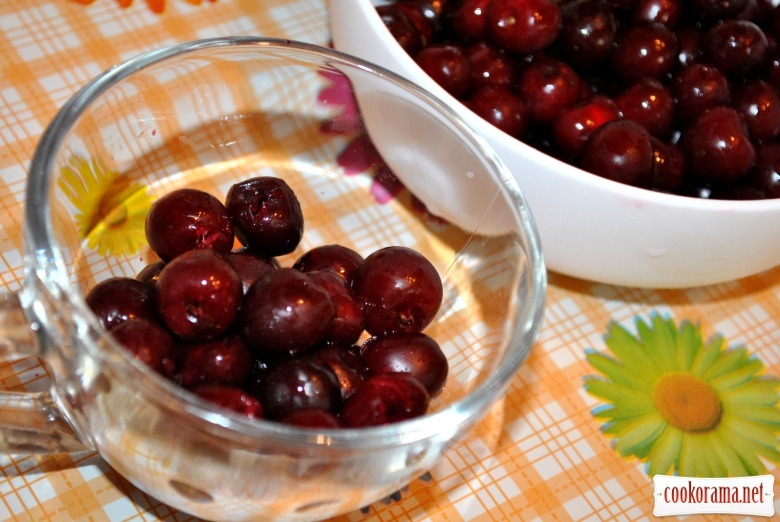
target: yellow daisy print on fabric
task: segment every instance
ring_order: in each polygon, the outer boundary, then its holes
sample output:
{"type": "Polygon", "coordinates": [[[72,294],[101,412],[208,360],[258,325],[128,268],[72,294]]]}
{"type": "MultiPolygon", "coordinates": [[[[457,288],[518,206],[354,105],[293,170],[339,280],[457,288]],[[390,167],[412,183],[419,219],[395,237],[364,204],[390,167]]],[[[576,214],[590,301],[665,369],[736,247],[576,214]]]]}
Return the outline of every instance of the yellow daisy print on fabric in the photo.
{"type": "Polygon", "coordinates": [[[144,233],[145,219],[153,201],[146,186],[141,182],[127,178],[108,168],[98,158],[90,161],[75,155],[60,171],[58,186],[78,211],[75,218],[80,236],[87,241],[88,247],[103,255],[115,256],[136,254],[146,242],[144,233]]]}
{"type": "Polygon", "coordinates": [[[780,379],[764,375],[764,363],[744,347],[728,347],[723,336],[715,335],[705,341],[700,326],[686,320],[679,325],[654,313],[649,323],[636,319],[637,336],[615,322],[610,325],[605,342],[612,355],[592,350],[587,353],[587,361],[602,375],[585,378],[586,391],[606,403],[593,410],[594,417],[605,420],[601,430],[613,439],[614,448],[623,457],[635,457],[645,462],[649,476],[673,473],[681,476],[702,477],[752,476],[767,473],[765,461],[780,462],[780,379]]]}

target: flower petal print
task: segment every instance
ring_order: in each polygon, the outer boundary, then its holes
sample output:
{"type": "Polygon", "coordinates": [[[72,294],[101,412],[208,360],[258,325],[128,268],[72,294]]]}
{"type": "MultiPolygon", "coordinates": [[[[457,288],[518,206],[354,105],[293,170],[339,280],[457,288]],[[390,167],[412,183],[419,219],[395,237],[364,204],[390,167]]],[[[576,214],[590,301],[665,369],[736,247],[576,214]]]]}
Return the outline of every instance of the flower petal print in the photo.
{"type": "Polygon", "coordinates": [[[605,402],[592,413],[598,419],[603,419],[602,432],[613,438],[613,447],[622,457],[635,457],[645,462],[649,476],[672,472],[682,476],[715,477],[758,475],[767,471],[763,460],[780,463],[780,379],[764,375],[764,363],[744,347],[727,347],[725,339],[718,334],[704,341],[700,326],[686,320],[678,326],[672,319],[652,314],[649,323],[639,318],[635,320],[636,336],[615,322],[610,325],[604,341],[612,354],[591,350],[586,354],[587,362],[602,375],[586,377],[584,386],[587,392],[605,402]]]}
{"type": "MultiPolygon", "coordinates": [[[[165,6],[165,0],[144,0],[150,10],[155,13],[163,13],[165,6]]],[[[133,4],[133,0],[115,0],[116,4],[123,8],[126,8],[133,4]]],[[[96,0],[70,0],[83,5],[92,4],[96,0]]],[[[186,0],[189,4],[198,5],[202,4],[203,0],[186,0]]],[[[207,0],[214,3],[217,0],[207,0]]]]}
{"type": "Polygon", "coordinates": [[[87,241],[88,247],[95,250],[101,255],[131,255],[137,253],[145,243],[145,219],[153,201],[146,186],[139,182],[120,175],[104,165],[97,158],[91,161],[75,156],[69,160],[68,164],[60,169],[60,177],[57,182],[59,188],[78,211],[74,217],[80,236],[87,241]]]}
{"type": "Polygon", "coordinates": [[[349,142],[337,156],[337,164],[344,169],[345,175],[353,175],[369,171],[374,176],[370,191],[378,203],[387,203],[405,188],[384,162],[367,133],[362,121],[349,79],[343,73],[325,71],[320,73],[329,82],[318,94],[318,102],[327,106],[335,106],[339,108],[339,112],[323,124],[320,129],[327,134],[344,135],[349,137],[349,142]]]}

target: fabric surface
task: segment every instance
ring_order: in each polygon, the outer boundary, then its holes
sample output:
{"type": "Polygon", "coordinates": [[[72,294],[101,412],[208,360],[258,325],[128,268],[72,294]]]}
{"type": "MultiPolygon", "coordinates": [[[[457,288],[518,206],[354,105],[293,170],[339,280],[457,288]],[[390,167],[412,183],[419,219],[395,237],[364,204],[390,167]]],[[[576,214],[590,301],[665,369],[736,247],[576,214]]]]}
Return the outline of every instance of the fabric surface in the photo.
{"type": "MultiPolygon", "coordinates": [[[[652,470],[672,474],[671,462],[700,475],[778,474],[777,376],[780,372],[780,268],[742,280],[703,288],[656,291],[595,284],[551,273],[545,320],[538,343],[509,388],[507,396],[467,440],[428,473],[398,493],[365,509],[337,518],[344,521],[469,520],[651,520],[653,508],[652,470]],[[679,350],[697,357],[696,337],[723,339],[723,350],[710,349],[712,363],[698,376],[721,396],[719,438],[701,436],[682,421],[670,429],[658,386],[654,390],[657,410],[633,424],[618,419],[614,407],[628,408],[614,383],[620,380],[628,389],[641,391],[641,376],[631,372],[631,340],[650,330],[678,340],[679,350]],[[700,330],[683,330],[686,320],[700,330]],[[626,442],[633,436],[641,440],[632,445],[626,442]]],[[[81,86],[108,67],[160,45],[213,36],[256,35],[288,38],[324,45],[329,44],[328,15],[324,0],[147,0],[4,0],[0,5],[0,284],[5,291],[18,291],[23,277],[21,218],[28,164],[38,139],[59,107],[81,86]]],[[[0,455],[0,520],[180,521],[195,520],[136,489],[92,452],[51,456],[0,455]]],[[[47,373],[34,358],[0,365],[0,387],[6,390],[31,390],[47,386],[47,373]]],[[[664,354],[654,352],[647,357],[658,363],[659,375],[689,368],[664,368],[664,354]]],[[[695,520],[732,520],[739,516],[691,516],[695,520]]],[[[392,197],[392,190],[379,186],[377,199],[392,197]]],[[[780,508],[777,482],[774,507],[780,508]]]]}

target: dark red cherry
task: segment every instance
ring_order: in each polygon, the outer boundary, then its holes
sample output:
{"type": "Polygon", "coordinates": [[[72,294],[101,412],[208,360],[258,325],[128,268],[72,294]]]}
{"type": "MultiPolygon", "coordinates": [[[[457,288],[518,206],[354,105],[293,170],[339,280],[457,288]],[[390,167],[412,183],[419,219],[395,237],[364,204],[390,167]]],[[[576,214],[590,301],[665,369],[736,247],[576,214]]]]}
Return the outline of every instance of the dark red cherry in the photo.
{"type": "Polygon", "coordinates": [[[684,185],[686,168],[684,155],[677,145],[659,140],[658,138],[652,137],[651,142],[653,150],[653,165],[650,184],[650,188],[657,191],[671,193],[679,193],[684,185]]]}
{"type": "Polygon", "coordinates": [[[509,88],[514,88],[518,74],[518,68],[514,60],[513,56],[485,42],[478,42],[468,47],[465,51],[470,62],[473,80],[473,88],[478,89],[485,86],[489,86],[509,88]]]}
{"type": "Polygon", "coordinates": [[[769,141],[780,135],[780,92],[768,83],[761,80],[753,80],[739,87],[734,95],[733,106],[742,116],[746,122],[751,140],[755,141],[769,141]]]}
{"type": "Polygon", "coordinates": [[[294,263],[292,267],[303,272],[322,271],[327,271],[332,272],[338,275],[347,282],[351,282],[352,275],[355,270],[363,260],[362,256],[351,248],[338,244],[328,244],[311,248],[299,257],[294,263]]]}
{"type": "Polygon", "coordinates": [[[609,59],[616,49],[616,40],[618,24],[613,12],[606,3],[600,0],[576,0],[571,2],[566,2],[562,7],[562,28],[558,38],[555,43],[556,52],[570,64],[580,70],[590,70],[593,66],[604,62],[609,59]]]}
{"type": "Polygon", "coordinates": [[[242,340],[236,335],[228,335],[215,340],[196,344],[180,344],[180,361],[177,381],[183,386],[188,388],[208,384],[227,384],[237,386],[242,386],[248,378],[252,364],[252,358],[248,349],[242,340]]]}
{"type": "Polygon", "coordinates": [[[259,255],[246,249],[236,251],[225,254],[225,259],[234,269],[241,280],[244,295],[254,282],[270,270],[276,269],[280,267],[279,263],[275,258],[259,255]]]}
{"type": "Polygon", "coordinates": [[[424,386],[409,374],[384,374],[370,377],[344,402],[339,417],[343,426],[354,428],[383,425],[403,421],[424,415],[428,408],[430,399],[424,386]]]}
{"type": "Polygon", "coordinates": [[[376,9],[383,23],[400,46],[409,54],[414,54],[422,48],[422,39],[418,30],[403,10],[396,5],[391,4],[377,6],[376,9]]]}
{"type": "Polygon", "coordinates": [[[677,66],[687,67],[696,63],[701,63],[704,57],[704,52],[703,48],[705,36],[704,32],[700,27],[693,25],[678,28],[676,32],[678,43],[677,66]]]}
{"type": "Polygon", "coordinates": [[[676,27],[680,19],[685,6],[680,4],[682,0],[639,0],[634,8],[633,15],[633,22],[637,23],[656,22],[660,23],[672,29],[676,27]]]}
{"type": "Polygon", "coordinates": [[[327,410],[319,408],[308,408],[310,409],[297,410],[279,420],[285,424],[306,428],[317,429],[336,429],[342,426],[334,414],[327,410]]]}
{"type": "Polygon", "coordinates": [[[233,224],[222,202],[207,192],[190,188],[186,188],[173,191],[163,196],[154,203],[147,214],[145,225],[146,238],[152,250],[164,261],[168,261],[189,250],[198,249],[210,249],[220,253],[227,253],[232,249],[234,242],[233,224]]]}
{"type": "Polygon", "coordinates": [[[449,369],[447,358],[436,341],[427,335],[420,333],[414,334],[399,334],[370,338],[362,345],[361,356],[371,375],[394,373],[406,373],[411,375],[424,385],[431,399],[440,394],[446,381],[449,369]]]}
{"type": "Polygon", "coordinates": [[[415,61],[421,68],[428,75],[441,87],[455,98],[462,99],[466,97],[472,89],[473,81],[470,62],[462,47],[448,44],[433,44],[421,50],[414,55],[415,61]]]}
{"type": "Polygon", "coordinates": [[[612,67],[617,75],[627,82],[632,82],[645,77],[660,79],[669,72],[676,63],[678,56],[678,41],[674,32],[662,24],[654,22],[638,25],[633,25],[623,29],[617,35],[617,47],[612,56],[612,67]]]}
{"type": "Polygon", "coordinates": [[[537,122],[548,123],[565,109],[578,101],[583,89],[583,82],[578,73],[571,67],[562,61],[554,59],[542,59],[535,61],[523,70],[520,76],[517,87],[519,96],[526,104],[530,117],[537,122]]]}
{"type": "Polygon", "coordinates": [[[428,259],[419,253],[409,248],[398,246],[390,246],[378,250],[367,256],[353,275],[352,288],[356,296],[363,301],[366,318],[366,330],[373,335],[383,335],[402,332],[409,333],[422,331],[432,320],[438,311],[443,297],[443,286],[437,270],[428,259]]]}
{"type": "Polygon", "coordinates": [[[321,341],[330,328],[336,309],[328,293],[302,272],[289,268],[282,268],[268,272],[251,286],[244,299],[239,320],[240,330],[244,340],[257,357],[274,357],[305,351],[321,341]]]}
{"type": "Polygon", "coordinates": [[[402,0],[393,4],[404,13],[417,31],[420,37],[420,43],[422,47],[429,45],[433,40],[440,24],[438,16],[434,13],[432,8],[424,2],[402,0]]]}
{"type": "Polygon", "coordinates": [[[235,386],[216,384],[211,384],[198,387],[192,390],[197,395],[215,405],[242,415],[250,419],[260,419],[264,418],[264,414],[262,404],[254,397],[240,388],[235,386]]]}
{"type": "Polygon", "coordinates": [[[556,39],[562,27],[562,14],[561,9],[555,0],[492,0],[488,7],[488,37],[491,42],[512,53],[532,53],[546,48],[556,39]]]}
{"type": "Polygon", "coordinates": [[[136,275],[136,279],[140,281],[149,285],[154,286],[159,275],[161,271],[165,264],[163,261],[156,261],[147,265],[136,275]]]}
{"type": "Polygon", "coordinates": [[[234,223],[237,237],[249,250],[261,256],[272,257],[290,253],[297,247],[303,234],[304,220],[300,204],[291,187],[282,179],[270,176],[260,176],[235,184],[229,189],[226,199],[226,208],[234,223]]]}
{"type": "Polygon", "coordinates": [[[746,7],[748,0],[690,0],[690,4],[688,7],[688,12],[699,20],[710,20],[727,18],[737,14],[746,7]]]}
{"type": "Polygon", "coordinates": [[[134,318],[117,325],[111,331],[112,337],[135,357],[158,373],[166,377],[170,378],[175,374],[177,353],[175,343],[170,334],[161,326],[157,323],[143,318],[134,318]]]}
{"type": "Polygon", "coordinates": [[[650,135],[643,126],[631,120],[621,119],[608,122],[596,129],[585,144],[579,166],[583,169],[611,180],[638,187],[649,187],[653,166],[653,150],[650,135]]]}
{"type": "Polygon", "coordinates": [[[125,321],[139,318],[155,320],[157,316],[153,296],[154,292],[153,287],[135,279],[124,277],[113,277],[97,284],[89,290],[85,298],[86,304],[97,317],[104,328],[110,329],[125,321]]]}
{"type": "Polygon", "coordinates": [[[213,339],[225,333],[233,324],[237,316],[243,293],[241,280],[230,264],[220,255],[211,250],[191,250],[168,262],[160,274],[156,284],[156,307],[163,322],[175,334],[186,340],[198,342],[213,339]]]}
{"type": "Polygon", "coordinates": [[[705,56],[713,63],[726,72],[742,75],[752,72],[764,63],[767,56],[768,42],[766,36],[759,26],[751,22],[743,20],[728,20],[714,26],[707,32],[705,40],[705,56]]]}
{"type": "Polygon", "coordinates": [[[368,371],[364,362],[359,355],[359,348],[354,346],[336,345],[329,345],[317,349],[312,353],[330,367],[339,382],[342,398],[345,399],[352,394],[368,375],[368,371]]]}
{"type": "Polygon", "coordinates": [[[780,141],[774,141],[774,142],[762,144],[757,149],[757,157],[755,166],[749,177],[752,184],[765,193],[766,197],[773,198],[780,198],[780,141]]]}
{"type": "Polygon", "coordinates": [[[306,273],[314,282],[328,294],[335,309],[335,314],[330,322],[329,328],[321,338],[321,342],[342,344],[349,345],[357,342],[364,330],[366,320],[362,301],[355,296],[347,282],[337,274],[329,271],[313,271],[306,273]]]}
{"type": "Polygon", "coordinates": [[[267,419],[277,420],[287,417],[296,411],[314,408],[324,409],[333,413],[340,409],[342,403],[340,387],[336,377],[328,366],[318,358],[307,355],[303,355],[279,361],[270,367],[259,386],[258,397],[263,407],[264,413],[267,419]]]}
{"type": "Polygon", "coordinates": [[[602,95],[594,95],[573,105],[562,112],[552,123],[552,135],[555,145],[565,153],[573,157],[578,156],[590,135],[598,128],[607,122],[618,119],[620,114],[617,104],[609,97],[602,95]]]}
{"type": "Polygon", "coordinates": [[[654,136],[665,137],[671,134],[675,118],[675,100],[667,87],[657,80],[644,77],[617,95],[614,99],[624,118],[629,119],[641,124],[654,136]]]}
{"type": "Polygon", "coordinates": [[[465,102],[466,106],[482,118],[507,134],[519,139],[523,137],[529,124],[528,111],[527,107],[523,100],[507,88],[486,86],[475,91],[465,102]]]}
{"type": "Polygon", "coordinates": [[[686,123],[691,121],[708,108],[728,104],[731,99],[730,83],[723,72],[715,66],[699,63],[679,70],[674,76],[671,82],[671,91],[677,103],[677,109],[680,121],[686,123]]]}
{"type": "Polygon", "coordinates": [[[492,0],[462,0],[452,5],[452,8],[448,9],[445,16],[446,24],[450,31],[462,42],[469,42],[485,40],[488,35],[487,9],[492,0]]]}
{"type": "Polygon", "coordinates": [[[744,121],[735,109],[722,106],[710,109],[701,114],[691,125],[684,130],[680,140],[681,146],[688,159],[688,169],[695,177],[716,183],[733,182],[747,174],[755,165],[755,150],[749,139],[744,121]]]}

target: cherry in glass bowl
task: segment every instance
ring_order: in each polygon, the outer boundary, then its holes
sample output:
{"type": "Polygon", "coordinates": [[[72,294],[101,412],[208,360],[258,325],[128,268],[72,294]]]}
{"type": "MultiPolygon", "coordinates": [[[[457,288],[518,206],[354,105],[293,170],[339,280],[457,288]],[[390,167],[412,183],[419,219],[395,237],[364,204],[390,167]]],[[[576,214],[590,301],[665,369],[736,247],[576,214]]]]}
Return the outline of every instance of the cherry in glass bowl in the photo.
{"type": "MultiPolygon", "coordinates": [[[[18,453],[97,450],[107,463],[140,489],[177,509],[208,520],[316,520],[352,511],[388,496],[424,473],[486,416],[500,410],[503,395],[537,339],[544,309],[546,273],[535,225],[518,184],[492,149],[456,112],[425,91],[389,71],[331,49],[295,42],[249,37],[234,37],[181,43],[145,54],[113,67],[83,87],[60,110],[43,135],[31,163],[25,206],[25,279],[23,289],[0,300],[3,356],[39,355],[46,364],[53,384],[48,392],[0,397],[6,422],[0,429],[3,451],[18,453]],[[144,361],[117,341],[136,347],[160,331],[143,327],[113,335],[95,312],[122,300],[125,312],[143,316],[146,296],[135,284],[115,284],[116,277],[155,282],[161,304],[177,299],[176,285],[208,265],[226,271],[222,236],[211,239],[219,249],[178,252],[180,236],[163,237],[157,248],[169,263],[162,269],[143,229],[154,204],[175,193],[156,208],[211,208],[228,198],[234,184],[257,177],[283,180],[296,194],[304,222],[299,244],[271,253],[281,269],[320,267],[326,251],[343,271],[351,270],[347,248],[364,257],[387,246],[404,247],[426,257],[442,281],[442,304],[423,333],[436,340],[449,363],[449,374],[422,417],[378,426],[347,428],[325,424],[320,414],[302,414],[293,424],[255,418],[257,401],[243,400],[243,413],[220,407],[235,395],[213,386],[194,394],[182,384],[198,382],[197,364],[212,352],[228,353],[234,367],[248,364],[229,337],[189,351],[177,383],[170,375],[171,358],[160,352],[144,361]]],[[[174,330],[180,344],[199,334],[182,320],[174,330]]],[[[254,278],[248,262],[238,254],[227,261],[241,274],[254,278]]],[[[182,222],[181,214],[150,217],[150,227],[182,222]]],[[[243,291],[245,281],[234,278],[235,291],[243,291]]],[[[231,332],[228,318],[218,329],[231,332]]],[[[253,300],[262,309],[262,294],[253,300]]]]}
{"type": "MultiPolygon", "coordinates": [[[[559,117],[534,95],[534,85],[553,69],[543,59],[519,65],[527,71],[522,81],[507,74],[506,57],[496,58],[494,48],[509,50],[522,62],[522,57],[552,51],[544,27],[561,24],[561,34],[579,49],[578,64],[585,71],[609,51],[599,46],[600,39],[580,40],[605,23],[597,17],[598,2],[439,0],[409,0],[395,3],[387,0],[333,0],[329,2],[333,47],[389,68],[440,97],[479,132],[506,163],[522,187],[537,223],[549,270],[593,282],[651,288],[684,288],[725,282],[760,273],[780,265],[780,198],[748,200],[749,192],[735,189],[727,200],[702,188],[708,198],[674,194],[663,185],[654,190],[633,186],[632,172],[619,171],[613,180],[590,172],[611,167],[604,154],[610,140],[600,137],[602,145],[591,152],[583,168],[561,158],[581,152],[583,134],[564,132],[580,122],[602,123],[627,113],[663,133],[671,123],[663,117],[671,101],[646,74],[668,75],[669,54],[643,58],[644,41],[669,42],[670,32],[657,24],[672,23],[683,15],[674,9],[690,8],[685,2],[636,2],[636,29],[623,28],[633,41],[614,59],[624,79],[607,78],[602,90],[609,93],[609,81],[635,82],[634,97],[654,95],[657,104],[643,114],[632,113],[614,100],[599,100],[559,117]],[[411,31],[390,11],[377,12],[378,7],[405,3],[405,19],[413,29],[428,27],[425,16],[445,6],[465,6],[445,21],[461,35],[451,41],[470,50],[482,72],[490,76],[491,102],[486,104],[481,90],[468,108],[460,93],[467,89],[459,55],[443,44],[420,52],[425,43],[408,35],[431,36],[425,30],[411,31]],[[530,116],[497,119],[496,114],[514,114],[502,88],[516,92],[530,114],[559,133],[564,154],[551,154],[548,133],[534,143],[512,136],[528,131],[530,116]],[[515,14],[515,22],[504,21],[505,28],[538,18],[537,26],[512,37],[506,33],[485,38],[486,12],[515,14]],[[553,4],[581,10],[581,20],[591,20],[580,32],[541,9],[525,18],[523,9],[553,4]],[[656,16],[655,25],[641,22],[656,16]],[[439,69],[429,68],[429,62],[437,62],[439,69]]],[[[777,136],[755,160],[776,192],[780,188],[777,136]]],[[[720,103],[726,103],[717,78],[697,64],[689,74],[707,82],[707,90],[720,103]]],[[[751,41],[747,29],[720,36],[722,54],[738,54],[736,41],[751,41]]],[[[691,34],[679,34],[680,60],[696,60],[695,52],[716,44],[689,45],[691,34]]],[[[677,95],[686,107],[701,103],[702,90],[679,85],[677,95]]],[[[774,52],[773,71],[777,90],[777,46],[767,36],[768,51],[759,43],[743,51],[774,52]]],[[[709,129],[736,125],[733,114],[712,115],[709,129]]],[[[733,98],[749,113],[750,93],[737,94],[739,80],[735,80],[733,98]]],[[[779,3],[775,1],[742,3],[766,11],[779,3]]],[[[766,123],[777,135],[777,102],[766,123]]],[[[583,94],[560,88],[558,103],[583,94]]],[[[729,173],[730,166],[718,161],[704,169],[729,173]]],[[[617,9],[629,8],[627,2],[603,2],[617,9]]],[[[748,152],[736,155],[736,162],[751,162],[748,152]]],[[[694,138],[687,146],[694,151],[703,148],[694,138]]],[[[645,145],[641,171],[646,171],[648,149],[645,145]]],[[[562,84],[570,79],[564,72],[559,75],[562,84]]],[[[749,59],[731,61],[748,66],[749,59]]],[[[774,32],[780,16],[774,15],[774,32]]]]}

